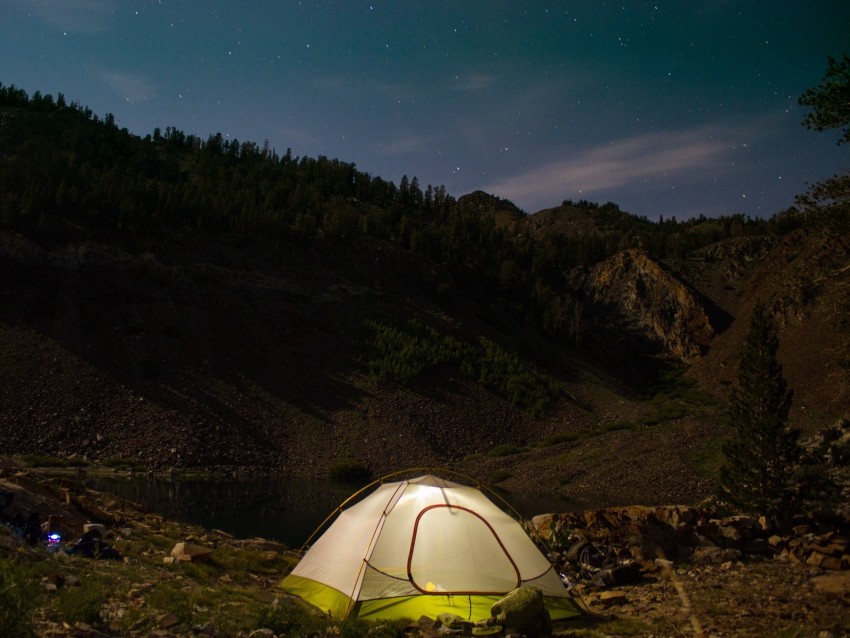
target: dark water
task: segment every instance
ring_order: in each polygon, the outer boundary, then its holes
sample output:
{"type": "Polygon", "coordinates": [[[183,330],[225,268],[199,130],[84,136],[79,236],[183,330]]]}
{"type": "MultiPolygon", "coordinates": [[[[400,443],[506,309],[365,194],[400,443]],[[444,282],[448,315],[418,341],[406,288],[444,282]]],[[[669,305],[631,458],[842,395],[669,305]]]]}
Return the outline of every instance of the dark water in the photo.
{"type": "MultiPolygon", "coordinates": [[[[89,477],[85,482],[87,487],[112,494],[141,504],[148,510],[172,519],[221,530],[240,538],[259,537],[276,540],[294,548],[300,547],[324,520],[358,488],[330,481],[283,478],[230,479],[226,480],[144,477],[89,477]]],[[[502,494],[503,498],[522,515],[529,518],[537,514],[571,509],[566,501],[554,495],[532,495],[502,494]]],[[[501,506],[499,500],[487,495],[501,506]]]]}

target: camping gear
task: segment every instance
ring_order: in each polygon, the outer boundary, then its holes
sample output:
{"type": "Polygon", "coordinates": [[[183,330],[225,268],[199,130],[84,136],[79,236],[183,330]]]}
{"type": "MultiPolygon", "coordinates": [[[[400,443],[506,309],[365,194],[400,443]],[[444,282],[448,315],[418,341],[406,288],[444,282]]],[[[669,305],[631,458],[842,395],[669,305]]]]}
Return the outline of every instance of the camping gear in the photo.
{"type": "Polygon", "coordinates": [[[582,615],[554,569],[516,520],[500,509],[478,489],[429,475],[379,485],[369,496],[340,512],[338,518],[318,539],[280,586],[336,618],[352,616],[374,619],[436,617],[441,613],[452,613],[475,623],[491,616],[491,606],[517,587],[529,585],[540,589],[553,620],[582,615]]]}

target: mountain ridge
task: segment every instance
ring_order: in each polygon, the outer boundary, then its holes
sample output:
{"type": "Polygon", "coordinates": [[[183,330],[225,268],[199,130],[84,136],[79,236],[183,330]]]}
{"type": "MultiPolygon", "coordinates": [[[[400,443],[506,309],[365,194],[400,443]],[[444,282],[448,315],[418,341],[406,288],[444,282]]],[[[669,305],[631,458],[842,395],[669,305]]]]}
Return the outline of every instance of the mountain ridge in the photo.
{"type": "Polygon", "coordinates": [[[731,383],[748,313],[756,298],[769,298],[780,323],[781,357],[798,396],[792,422],[811,431],[831,423],[846,410],[848,345],[842,316],[849,278],[847,235],[828,231],[804,217],[653,222],[626,214],[614,204],[569,203],[528,216],[508,201],[478,191],[454,200],[442,187],[420,189],[414,178],[394,185],[337,160],[269,156],[248,142],[235,151],[213,135],[206,142],[172,129],[140,140],[79,109],[23,100],[8,93],[0,109],[0,296],[0,423],[0,442],[9,454],[136,458],[151,467],[223,467],[318,476],[341,460],[355,460],[377,473],[423,463],[457,465],[503,485],[598,492],[601,499],[692,499],[710,493],[713,456],[700,467],[696,459],[724,436],[722,401],[731,383]],[[485,370],[486,360],[437,360],[428,343],[407,337],[423,363],[422,372],[405,382],[370,374],[368,322],[401,329],[413,319],[478,357],[514,362],[501,380],[485,370]],[[532,414],[503,390],[532,369],[553,379],[559,391],[543,414],[532,414]],[[611,453],[628,472],[610,472],[611,453]],[[473,350],[483,342],[493,344],[489,356],[473,350]],[[43,122],[59,109],[64,121],[43,122]]]}

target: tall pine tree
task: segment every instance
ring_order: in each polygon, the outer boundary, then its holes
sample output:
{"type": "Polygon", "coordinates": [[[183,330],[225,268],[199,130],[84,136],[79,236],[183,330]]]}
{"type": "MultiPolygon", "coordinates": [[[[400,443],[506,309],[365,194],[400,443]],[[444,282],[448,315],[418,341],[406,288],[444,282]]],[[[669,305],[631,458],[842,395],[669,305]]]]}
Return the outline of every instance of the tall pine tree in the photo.
{"type": "Polygon", "coordinates": [[[759,301],[754,309],[748,334],[740,358],[737,387],[730,394],[729,414],[736,435],[723,446],[725,461],[721,471],[720,495],[722,499],[748,513],[769,515],[781,519],[787,516],[795,505],[793,476],[801,457],[801,449],[798,443],[799,431],[790,429],[787,423],[793,394],[783,377],[781,365],[777,361],[778,340],[773,320],[763,302],[759,301]]]}

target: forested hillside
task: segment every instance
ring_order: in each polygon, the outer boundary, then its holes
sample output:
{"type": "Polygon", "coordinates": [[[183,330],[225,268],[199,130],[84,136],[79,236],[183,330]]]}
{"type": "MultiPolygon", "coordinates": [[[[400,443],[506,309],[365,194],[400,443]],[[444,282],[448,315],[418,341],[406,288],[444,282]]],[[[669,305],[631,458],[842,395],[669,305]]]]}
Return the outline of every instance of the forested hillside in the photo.
{"type": "Polygon", "coordinates": [[[765,221],[736,216],[718,219],[664,220],[656,223],[621,212],[614,203],[569,202],[529,217],[510,203],[479,192],[456,200],[440,186],[421,187],[416,177],[401,176],[399,185],[357,170],[354,164],[327,158],[293,157],[289,150],[282,156],[266,145],[224,139],[220,133],[203,139],[169,126],[141,139],[117,128],[112,114],[101,118],[77,104],[66,104],[64,97],[36,94],[30,98],[21,90],[0,85],[4,162],[0,182],[4,228],[50,234],[57,223],[70,222],[87,231],[138,241],[198,235],[259,238],[270,245],[284,241],[352,242],[365,237],[389,243],[448,270],[453,282],[430,282],[445,297],[456,287],[465,296],[476,292],[492,304],[552,333],[575,333],[576,325],[569,325],[582,293],[569,285],[566,275],[575,268],[588,268],[623,250],[637,248],[654,260],[680,259],[690,252],[725,239],[752,235],[785,234],[803,222],[788,214],[765,221]]]}
{"type": "MultiPolygon", "coordinates": [[[[171,125],[140,138],[66,99],[0,86],[0,377],[0,440],[10,452],[136,458],[153,465],[251,465],[319,475],[340,459],[354,459],[377,471],[416,463],[470,463],[486,472],[500,448],[520,467],[537,467],[544,482],[572,481],[579,449],[616,449],[654,424],[668,424],[671,439],[685,441],[667,468],[683,476],[697,454],[724,432],[717,416],[733,367],[740,325],[757,297],[770,301],[790,344],[783,354],[792,380],[804,385],[803,400],[823,407],[800,421],[817,428],[840,416],[848,385],[848,230],[846,201],[813,189],[797,208],[763,219],[732,217],[650,221],[624,212],[614,203],[571,202],[530,215],[505,200],[480,192],[457,197],[405,175],[395,182],[365,173],[340,159],[297,157],[255,142],[191,135],[171,125]]],[[[654,429],[644,452],[653,455],[667,444],[663,430],[654,429]]]]}

